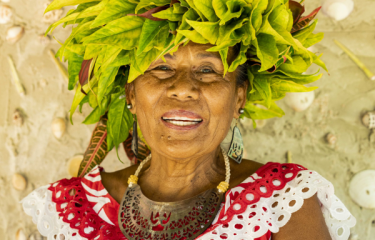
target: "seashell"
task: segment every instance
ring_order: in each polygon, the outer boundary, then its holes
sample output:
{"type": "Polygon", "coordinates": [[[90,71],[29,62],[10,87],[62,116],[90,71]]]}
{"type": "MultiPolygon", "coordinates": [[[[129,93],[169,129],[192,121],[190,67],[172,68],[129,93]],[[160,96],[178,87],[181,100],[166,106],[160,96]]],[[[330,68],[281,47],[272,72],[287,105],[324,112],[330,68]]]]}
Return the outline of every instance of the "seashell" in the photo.
{"type": "Polygon", "coordinates": [[[359,240],[359,235],[355,233],[351,233],[349,239],[350,240],[359,240]]]}
{"type": "Polygon", "coordinates": [[[12,182],[13,186],[16,190],[22,191],[26,189],[27,182],[25,178],[25,177],[18,173],[15,173],[12,178],[12,182]]]}
{"type": "Polygon", "coordinates": [[[286,93],[285,100],[287,105],[293,109],[297,112],[300,112],[305,110],[313,103],[315,96],[314,90],[309,92],[290,92],[286,93]]]}
{"type": "Polygon", "coordinates": [[[8,23],[11,19],[13,14],[12,15],[12,10],[9,6],[5,5],[1,5],[3,6],[0,6],[0,24],[4,24],[8,23]]]}
{"type": "Polygon", "coordinates": [[[329,145],[334,146],[336,144],[337,140],[336,134],[335,136],[333,133],[328,133],[326,136],[326,140],[329,145]]]}
{"type": "Polygon", "coordinates": [[[18,240],[27,240],[26,236],[22,229],[20,229],[16,232],[16,235],[15,239],[18,240]]]}
{"type": "Polygon", "coordinates": [[[73,157],[68,161],[67,168],[68,174],[72,177],[77,177],[79,168],[82,161],[84,157],[83,155],[77,155],[73,157]]]}
{"type": "Polygon", "coordinates": [[[21,127],[23,124],[23,116],[22,112],[18,109],[16,109],[13,114],[12,118],[13,122],[13,124],[19,127],[21,127]]]}
{"type": "Polygon", "coordinates": [[[363,125],[369,128],[370,129],[371,129],[375,128],[375,111],[370,111],[372,112],[367,112],[367,113],[363,115],[362,120],[363,125]]]}
{"type": "Polygon", "coordinates": [[[375,170],[364,170],[364,171],[357,173],[352,179],[350,183],[349,189],[349,193],[353,201],[357,203],[359,205],[365,208],[375,209],[375,170]]]}
{"type": "Polygon", "coordinates": [[[24,28],[21,26],[13,26],[9,28],[8,28],[6,36],[6,40],[10,43],[12,44],[16,42],[23,36],[24,32],[24,28]]]}
{"type": "Polygon", "coordinates": [[[39,38],[38,36],[40,44],[44,45],[48,45],[51,41],[51,39],[49,35],[47,35],[41,34],[40,36],[39,34],[39,38]]]}
{"type": "Polygon", "coordinates": [[[39,82],[40,87],[44,88],[45,87],[49,84],[48,83],[46,79],[41,79],[39,82]]]}
{"type": "Polygon", "coordinates": [[[353,10],[354,8],[354,2],[351,0],[325,0],[322,5],[322,12],[326,15],[338,21],[342,20],[348,17],[353,10]]]}
{"type": "Polygon", "coordinates": [[[33,232],[33,233],[29,235],[28,240],[44,240],[45,238],[37,231],[33,232]]]}
{"type": "Polygon", "coordinates": [[[10,0],[2,0],[2,2],[6,3],[10,2],[10,0]]]}
{"type": "MultiPolygon", "coordinates": [[[[56,9],[58,10],[53,10],[44,14],[42,19],[44,23],[52,23],[58,21],[63,12],[63,10],[61,9],[56,9]]],[[[44,9],[46,9],[51,2],[48,2],[44,4],[44,9]]]]}
{"type": "Polygon", "coordinates": [[[62,118],[55,118],[52,122],[52,132],[54,136],[58,139],[60,139],[63,135],[65,133],[66,127],[66,123],[64,119],[62,118]]]}
{"type": "Polygon", "coordinates": [[[266,125],[267,121],[266,119],[257,119],[256,121],[255,119],[256,127],[257,129],[261,129],[262,128],[266,125]]]}

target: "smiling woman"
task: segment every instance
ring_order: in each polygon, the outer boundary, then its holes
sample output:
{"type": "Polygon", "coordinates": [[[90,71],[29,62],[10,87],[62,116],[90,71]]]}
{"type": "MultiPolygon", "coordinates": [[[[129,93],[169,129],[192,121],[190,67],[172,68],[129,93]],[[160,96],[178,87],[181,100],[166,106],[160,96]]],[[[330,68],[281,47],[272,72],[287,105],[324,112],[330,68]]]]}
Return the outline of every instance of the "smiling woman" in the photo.
{"type": "Polygon", "coordinates": [[[253,120],[283,116],[283,111],[274,103],[288,92],[312,91],[316,88],[302,85],[318,80],[320,76],[302,74],[313,62],[326,70],[324,63],[307,48],[321,40],[323,34],[312,34],[317,22],[310,23],[321,8],[302,18],[304,7],[297,2],[284,0],[152,0],[104,0],[100,1],[82,0],[55,0],[49,6],[47,11],[79,3],[77,8],[68,12],[66,17],[51,25],[48,31],[62,24],[78,24],[56,55],[69,61],[69,89],[77,88],[70,114],[87,102],[94,109],[83,123],[90,124],[98,122],[79,171],[79,177],[61,180],[35,190],[22,201],[25,212],[32,217],[42,235],[54,240],[93,239],[97,240],[128,239],[183,239],[316,240],[347,240],[356,220],[335,195],[332,184],[317,173],[296,164],[268,163],[264,165],[250,160],[242,159],[243,151],[242,137],[236,122],[243,116],[253,120]],[[130,159],[138,163],[130,167],[107,174],[99,165],[109,151],[123,142],[130,159]]]}

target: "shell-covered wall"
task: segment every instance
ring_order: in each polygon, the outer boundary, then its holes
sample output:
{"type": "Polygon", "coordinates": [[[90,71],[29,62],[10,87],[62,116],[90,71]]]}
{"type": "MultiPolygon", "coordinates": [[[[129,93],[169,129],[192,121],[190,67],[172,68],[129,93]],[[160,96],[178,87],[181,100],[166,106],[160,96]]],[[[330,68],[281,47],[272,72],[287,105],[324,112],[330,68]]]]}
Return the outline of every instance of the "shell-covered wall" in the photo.
{"type": "MultiPolygon", "coordinates": [[[[75,155],[84,153],[94,126],[81,124],[89,110],[83,108],[83,113],[76,113],[73,118],[74,125],[68,124],[68,112],[74,93],[68,91],[66,82],[56,67],[49,53],[50,49],[56,51],[60,45],[54,40],[50,40],[40,37],[48,26],[48,18],[42,18],[46,1],[38,0],[9,0],[9,2],[0,2],[0,6],[7,5],[11,7],[13,14],[8,23],[0,25],[0,209],[0,239],[14,239],[16,232],[21,228],[27,236],[37,230],[30,218],[23,213],[19,201],[35,188],[68,176],[67,167],[68,160],[75,155]],[[13,83],[8,57],[12,58],[26,92],[25,96],[21,97],[13,83]],[[7,41],[7,29],[15,25],[22,26],[25,32],[18,42],[11,44],[7,41]],[[59,140],[55,137],[51,129],[51,123],[56,118],[64,118],[66,123],[66,131],[59,140]],[[21,191],[14,189],[11,179],[16,172],[22,175],[27,179],[26,189],[21,191]],[[20,127],[14,119],[14,112],[18,109],[24,119],[20,127]]],[[[361,208],[349,197],[349,182],[356,173],[366,169],[375,169],[375,134],[361,124],[361,117],[364,113],[375,109],[375,81],[370,81],[366,76],[342,50],[334,44],[333,39],[339,40],[354,52],[374,73],[375,70],[375,2],[371,0],[354,0],[354,10],[348,18],[339,22],[333,20],[319,12],[317,31],[325,31],[325,39],[314,47],[313,51],[325,54],[321,57],[326,63],[330,74],[325,73],[323,78],[314,84],[320,87],[315,93],[315,99],[310,107],[302,112],[295,112],[281,100],[281,105],[287,114],[284,118],[267,120],[262,128],[253,129],[251,121],[241,121],[241,128],[245,144],[246,158],[255,160],[265,163],[269,161],[286,162],[286,152],[291,152],[291,160],[317,172],[333,183],[337,195],[354,215],[357,219],[357,225],[353,230],[361,240],[375,240],[375,210],[361,208]],[[332,145],[327,144],[326,137],[330,132],[337,142],[332,145]]],[[[102,165],[109,172],[129,166],[123,150],[119,155],[126,162],[122,165],[117,159],[116,154],[112,151],[102,165]]],[[[57,40],[63,41],[72,29],[58,27],[53,34],[57,40]]],[[[306,12],[310,12],[321,4],[321,0],[305,0],[306,12]]],[[[65,8],[64,13],[69,9],[65,8]]]]}

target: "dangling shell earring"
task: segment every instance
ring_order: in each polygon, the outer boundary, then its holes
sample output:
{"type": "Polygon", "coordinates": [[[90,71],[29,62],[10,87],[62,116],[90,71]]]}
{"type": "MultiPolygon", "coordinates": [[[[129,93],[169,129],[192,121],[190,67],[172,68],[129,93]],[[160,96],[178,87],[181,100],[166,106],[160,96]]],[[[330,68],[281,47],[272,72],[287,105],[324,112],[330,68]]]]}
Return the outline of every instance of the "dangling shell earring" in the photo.
{"type": "MultiPolygon", "coordinates": [[[[237,125],[238,125],[238,119],[236,119],[236,124],[234,128],[233,127],[233,132],[231,144],[228,153],[228,157],[232,158],[233,160],[239,164],[242,162],[243,154],[243,150],[244,146],[243,145],[243,141],[241,133],[237,125]]],[[[244,113],[244,109],[240,109],[238,113],[242,114],[244,113]]]]}
{"type": "MultiPolygon", "coordinates": [[[[132,138],[131,149],[137,159],[138,156],[138,140],[137,123],[136,116],[137,115],[133,114],[133,129],[132,138]]],[[[127,109],[132,109],[132,105],[131,104],[127,104],[127,109]]]]}
{"type": "Polygon", "coordinates": [[[136,115],[133,114],[133,127],[132,140],[131,149],[137,159],[138,156],[138,139],[137,124],[136,115]]]}

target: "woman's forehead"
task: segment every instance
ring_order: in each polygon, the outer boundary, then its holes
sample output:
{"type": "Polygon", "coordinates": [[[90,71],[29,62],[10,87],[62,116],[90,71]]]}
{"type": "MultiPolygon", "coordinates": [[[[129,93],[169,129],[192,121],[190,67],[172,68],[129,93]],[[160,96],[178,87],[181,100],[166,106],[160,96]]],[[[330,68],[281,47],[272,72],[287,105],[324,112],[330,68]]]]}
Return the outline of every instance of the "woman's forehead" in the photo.
{"type": "Polygon", "coordinates": [[[177,51],[172,55],[170,54],[166,54],[165,57],[166,58],[173,60],[183,57],[186,58],[193,58],[197,59],[208,58],[216,58],[221,59],[219,53],[217,52],[211,52],[205,51],[208,49],[214,46],[210,44],[199,44],[192,42],[190,42],[184,46],[183,45],[179,47],[177,51]]]}
{"type": "MultiPolygon", "coordinates": [[[[214,46],[210,44],[199,44],[192,42],[190,42],[184,46],[183,45],[179,46],[178,50],[172,54],[167,53],[164,57],[167,62],[179,64],[194,64],[200,62],[210,62],[214,64],[219,67],[223,67],[223,63],[220,54],[217,52],[211,52],[206,50],[214,46]]],[[[157,64],[165,62],[160,58],[152,63],[150,67],[157,64]]],[[[228,57],[232,52],[231,48],[228,53],[228,57]]]]}

